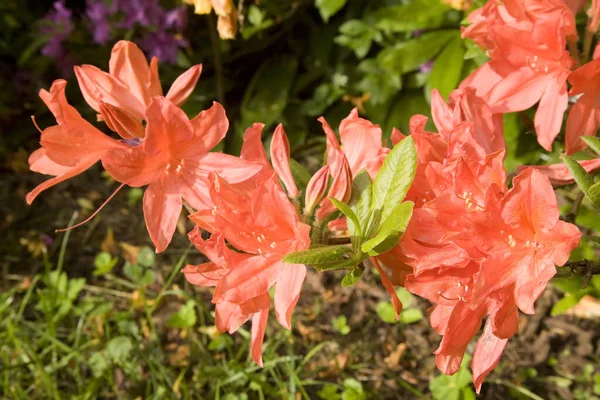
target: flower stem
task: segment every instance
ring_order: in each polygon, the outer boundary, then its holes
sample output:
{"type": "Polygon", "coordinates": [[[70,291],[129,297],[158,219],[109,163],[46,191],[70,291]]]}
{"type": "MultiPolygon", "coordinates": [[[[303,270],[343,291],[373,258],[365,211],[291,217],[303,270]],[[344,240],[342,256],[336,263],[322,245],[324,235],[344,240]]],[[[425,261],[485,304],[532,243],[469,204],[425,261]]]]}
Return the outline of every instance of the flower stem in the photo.
{"type": "Polygon", "coordinates": [[[559,268],[554,278],[570,278],[574,276],[583,276],[583,289],[587,286],[589,282],[594,275],[600,275],[600,262],[589,260],[582,260],[578,261],[571,261],[566,263],[563,268],[559,268]]]}

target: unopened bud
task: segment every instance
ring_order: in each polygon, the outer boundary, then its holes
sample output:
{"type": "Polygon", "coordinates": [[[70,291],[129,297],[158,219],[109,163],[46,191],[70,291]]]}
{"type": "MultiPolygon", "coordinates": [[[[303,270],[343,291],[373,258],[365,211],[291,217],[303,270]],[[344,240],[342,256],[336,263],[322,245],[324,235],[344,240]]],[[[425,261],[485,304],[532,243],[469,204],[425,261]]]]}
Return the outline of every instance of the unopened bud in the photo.
{"type": "Polygon", "coordinates": [[[335,207],[328,198],[334,198],[346,204],[350,200],[352,185],[352,172],[345,156],[341,157],[341,161],[338,168],[334,176],[334,180],[328,194],[327,198],[322,201],[321,206],[317,212],[316,215],[318,219],[323,220],[331,213],[337,209],[335,207]]]}
{"type": "Polygon", "coordinates": [[[228,40],[234,39],[236,35],[237,31],[237,12],[233,12],[225,16],[220,15],[218,18],[217,27],[219,34],[221,39],[228,40]]]}
{"type": "Polygon", "coordinates": [[[270,148],[271,160],[274,169],[278,176],[282,181],[289,197],[294,198],[298,197],[299,192],[296,185],[291,171],[290,162],[290,147],[288,139],[282,125],[280,123],[277,127],[273,135],[270,148]]]}
{"type": "Polygon", "coordinates": [[[309,215],[313,210],[326,193],[328,187],[329,181],[329,166],[325,165],[311,177],[306,189],[305,200],[305,206],[304,211],[305,215],[309,215]]]}

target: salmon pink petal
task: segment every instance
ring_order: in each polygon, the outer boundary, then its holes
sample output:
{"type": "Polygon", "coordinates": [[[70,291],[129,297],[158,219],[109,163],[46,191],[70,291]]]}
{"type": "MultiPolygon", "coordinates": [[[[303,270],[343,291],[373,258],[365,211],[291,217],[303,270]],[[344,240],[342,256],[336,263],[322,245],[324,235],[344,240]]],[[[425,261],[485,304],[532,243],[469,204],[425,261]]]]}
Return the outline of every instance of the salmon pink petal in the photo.
{"type": "MultiPolygon", "coordinates": [[[[486,94],[485,98],[494,113],[505,113],[525,110],[533,106],[540,98],[545,89],[548,85],[552,85],[554,78],[541,74],[536,74],[531,68],[527,66],[514,71],[505,77],[486,94]]],[[[479,90],[476,94],[480,95],[479,90]]]]}
{"type": "Polygon", "coordinates": [[[180,106],[185,103],[193,91],[197,83],[202,71],[202,65],[198,64],[193,66],[176,79],[167,93],[166,98],[172,101],[175,105],[180,106]]]}
{"type": "Polygon", "coordinates": [[[260,164],[269,169],[271,169],[271,165],[267,157],[261,138],[262,131],[264,127],[264,123],[255,123],[248,128],[247,128],[243,136],[243,143],[240,156],[242,159],[260,164]]]}
{"type": "Polygon", "coordinates": [[[371,261],[378,271],[380,275],[383,285],[386,290],[391,297],[393,307],[395,312],[395,317],[397,321],[401,312],[403,306],[387,274],[383,269],[380,264],[377,258],[371,257],[371,261]]]}
{"type": "MultiPolygon", "coordinates": [[[[548,178],[553,185],[558,186],[566,185],[574,183],[575,181],[565,163],[560,163],[544,166],[521,166],[517,167],[517,171],[520,172],[530,168],[536,170],[548,178]]],[[[595,159],[578,161],[586,171],[586,172],[591,173],[599,169],[600,169],[600,158],[595,159]]]]}
{"type": "Polygon", "coordinates": [[[262,349],[269,310],[268,309],[260,311],[259,313],[253,314],[252,319],[251,342],[251,354],[253,359],[259,366],[263,367],[262,354],[262,349]]]}
{"type": "Polygon", "coordinates": [[[452,109],[446,103],[437,89],[433,89],[431,95],[431,107],[433,120],[440,133],[444,132],[449,132],[453,129],[454,125],[454,113],[452,109]]]}
{"type": "Polygon", "coordinates": [[[326,156],[327,163],[331,168],[332,171],[337,171],[339,164],[337,163],[341,162],[339,155],[343,153],[339,142],[335,133],[327,122],[323,116],[317,119],[321,123],[327,139],[326,152],[326,156]]]}
{"type": "Polygon", "coordinates": [[[329,182],[329,176],[330,172],[329,166],[325,165],[314,174],[311,178],[307,186],[305,196],[305,214],[310,214],[319,201],[323,198],[327,190],[329,182]]]}
{"type": "Polygon", "coordinates": [[[298,197],[299,193],[292,174],[290,166],[290,147],[288,139],[282,125],[280,123],[274,132],[270,147],[271,159],[274,169],[286,188],[288,196],[292,198],[298,197]]]}
{"type": "Polygon", "coordinates": [[[600,126],[600,97],[595,93],[586,93],[578,99],[576,103],[571,108],[567,119],[565,143],[566,143],[566,153],[570,155],[587,148],[587,144],[581,138],[584,136],[594,136],[600,126]]]}
{"type": "Polygon", "coordinates": [[[376,159],[382,146],[382,132],[380,127],[363,118],[358,118],[358,111],[355,107],[348,117],[343,120],[340,124],[340,136],[342,148],[348,162],[353,175],[357,175],[360,171],[366,167],[368,163],[376,159]]]}
{"type": "Polygon", "coordinates": [[[165,173],[164,169],[165,165],[158,160],[148,156],[145,152],[141,145],[133,148],[115,150],[109,151],[102,156],[102,164],[104,168],[111,176],[115,180],[133,187],[138,187],[146,185],[158,178],[165,173]]]}
{"type": "Polygon", "coordinates": [[[337,163],[339,168],[334,173],[332,184],[326,199],[321,202],[321,207],[317,210],[316,215],[320,220],[324,220],[327,216],[336,210],[329,198],[335,198],[335,199],[345,203],[350,199],[352,186],[352,174],[348,162],[343,154],[338,153],[337,157],[341,162],[337,163]]]}
{"type": "Polygon", "coordinates": [[[548,151],[552,151],[552,143],[560,131],[563,119],[564,112],[566,111],[568,104],[567,86],[565,80],[559,81],[553,79],[545,83],[545,88],[540,101],[535,117],[535,125],[538,141],[542,147],[548,151]]]}
{"type": "Polygon", "coordinates": [[[119,108],[100,101],[100,107],[99,111],[102,118],[111,130],[118,133],[123,139],[139,138],[143,138],[145,133],[145,128],[139,120],[125,111],[119,108]]]}
{"type": "Polygon", "coordinates": [[[401,131],[396,128],[392,128],[391,139],[392,145],[394,145],[394,146],[405,138],[406,138],[406,134],[405,136],[401,131]]]}
{"type": "Polygon", "coordinates": [[[125,85],[127,85],[132,95],[143,105],[148,104],[152,96],[160,95],[158,93],[150,93],[148,82],[150,75],[150,70],[147,59],[144,54],[137,45],[129,41],[121,40],[113,46],[109,63],[109,73],[125,85]]]}
{"type": "Polygon", "coordinates": [[[523,170],[513,181],[513,187],[506,195],[502,201],[502,218],[507,225],[516,228],[526,230],[533,236],[539,233],[543,230],[552,229],[556,224],[559,218],[559,213],[556,196],[552,187],[548,179],[538,171],[532,168],[523,170]]]}
{"type": "Polygon", "coordinates": [[[306,275],[306,266],[302,264],[284,264],[280,270],[276,285],[274,301],[275,310],[278,322],[286,329],[291,329],[291,316],[294,309],[299,298],[302,285],[306,275]]]}
{"type": "Polygon", "coordinates": [[[508,339],[500,339],[493,334],[489,319],[485,325],[483,333],[477,342],[477,345],[473,355],[472,365],[473,379],[477,394],[479,394],[484,379],[497,365],[505,347],[508,339]]]}
{"type": "Polygon", "coordinates": [[[191,155],[209,151],[217,145],[225,136],[229,127],[229,122],[226,116],[224,108],[221,104],[214,102],[212,107],[199,113],[195,118],[190,121],[196,139],[191,143],[186,139],[181,139],[181,146],[185,149],[182,153],[191,155]]]}
{"type": "Polygon", "coordinates": [[[94,66],[88,65],[73,68],[83,96],[86,101],[95,111],[99,111],[100,103],[102,101],[123,109],[140,120],[144,119],[144,115],[146,110],[146,104],[141,102],[129,89],[126,84],[118,79],[94,66]]]}
{"type": "Polygon", "coordinates": [[[283,264],[279,261],[271,259],[258,255],[247,255],[244,259],[234,265],[230,265],[231,271],[220,280],[215,290],[213,297],[213,301],[217,303],[224,301],[237,303],[241,303],[267,292],[276,282],[281,268],[283,268],[283,264]]]}
{"type": "Polygon", "coordinates": [[[141,146],[148,155],[155,158],[173,158],[176,154],[181,159],[187,159],[190,154],[204,153],[206,150],[200,146],[200,150],[195,146],[199,143],[191,140],[197,136],[195,128],[183,110],[176,106],[170,101],[163,97],[153,97],[146,111],[148,124],[147,123],[145,138],[141,146]]]}
{"type": "Polygon", "coordinates": [[[199,286],[208,287],[216,286],[224,270],[223,267],[212,262],[195,265],[186,265],[181,271],[184,275],[186,279],[190,284],[199,286]]]}
{"type": "Polygon", "coordinates": [[[26,195],[26,202],[30,205],[41,192],[59,183],[69,179],[83,172],[89,168],[99,160],[99,158],[92,155],[88,157],[82,157],[76,165],[71,167],[66,167],[56,163],[45,155],[45,149],[42,148],[33,153],[29,159],[32,171],[39,172],[56,176],[40,184],[26,195]],[[41,152],[43,149],[44,153],[41,152]]]}
{"type": "Polygon", "coordinates": [[[170,180],[162,178],[150,183],[144,194],[143,203],[144,216],[146,224],[150,237],[156,248],[157,253],[164,251],[170,242],[175,231],[177,222],[182,208],[182,200],[180,195],[174,182],[170,180]]]}
{"type": "Polygon", "coordinates": [[[228,182],[233,184],[249,180],[262,170],[262,166],[258,164],[246,161],[237,157],[222,153],[210,152],[196,158],[197,163],[197,176],[207,176],[211,172],[216,172],[220,177],[228,182]]]}
{"type": "Polygon", "coordinates": [[[152,97],[155,96],[163,96],[163,92],[162,87],[160,81],[158,69],[158,57],[152,57],[150,64],[149,79],[148,77],[149,83],[149,91],[152,97]]]}
{"type": "Polygon", "coordinates": [[[215,305],[215,327],[221,332],[226,332],[233,333],[247,321],[251,318],[251,314],[245,313],[241,306],[234,303],[224,302],[215,305]]]}

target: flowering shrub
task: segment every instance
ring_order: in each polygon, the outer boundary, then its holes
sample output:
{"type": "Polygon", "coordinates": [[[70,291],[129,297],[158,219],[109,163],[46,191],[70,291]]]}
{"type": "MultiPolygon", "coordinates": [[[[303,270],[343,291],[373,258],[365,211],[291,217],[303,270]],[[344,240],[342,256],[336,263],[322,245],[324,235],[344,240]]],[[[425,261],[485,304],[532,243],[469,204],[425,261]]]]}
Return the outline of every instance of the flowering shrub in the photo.
{"type": "MultiPolygon", "coordinates": [[[[600,166],[596,160],[579,163],[565,155],[566,164],[539,168],[523,167],[510,183],[503,163],[507,154],[502,114],[529,109],[538,102],[534,126],[540,146],[549,151],[559,134],[571,94],[573,102],[566,123],[566,152],[570,154],[590,146],[599,150],[598,142],[581,136],[593,136],[598,128],[597,59],[590,60],[592,36],[598,28],[596,4],[592,5],[582,51],[579,55],[574,11],[558,0],[514,0],[501,2],[490,1],[469,15],[470,25],[462,29],[462,35],[471,39],[491,57],[463,81],[445,100],[437,89],[431,90],[431,114],[437,133],[427,130],[428,117],[412,115],[406,135],[393,128],[388,147],[381,127],[360,116],[357,107],[339,124],[339,138],[324,117],[319,118],[327,144],[323,164],[304,184],[298,178],[283,124],[275,127],[268,156],[262,141],[263,124],[256,122],[244,131],[240,157],[213,151],[230,128],[224,107],[217,102],[190,120],[180,107],[191,94],[200,76],[202,65],[193,66],[174,81],[164,97],[158,74],[158,60],[172,61],[172,56],[155,52],[151,62],[133,42],[120,41],[113,47],[108,73],[88,64],[74,69],[84,100],[120,139],[104,134],[84,119],[66,100],[64,80],[56,80],[49,91],[39,93],[58,123],[41,131],[41,147],[28,158],[31,170],[53,176],[26,195],[29,204],[43,191],[82,172],[100,160],[107,173],[122,186],[147,187],[143,196],[143,210],[148,233],[158,253],[168,248],[184,204],[196,226],[188,238],[209,261],[198,265],[186,265],[182,272],[191,284],[213,288],[216,329],[233,333],[251,319],[251,356],[262,367],[262,343],[272,301],[278,323],[289,330],[309,265],[318,271],[347,270],[341,286],[355,285],[367,268],[375,269],[391,297],[397,318],[402,306],[393,286],[401,286],[435,304],[430,310],[431,326],[443,337],[434,357],[439,370],[449,375],[459,371],[467,346],[485,324],[472,357],[473,382],[478,393],[485,377],[496,366],[508,340],[518,331],[519,313],[534,314],[534,302],[580,242],[581,232],[576,225],[560,219],[558,202],[552,185],[576,180],[595,204],[599,204],[600,190],[586,173],[600,166]]],[[[87,16],[102,21],[117,10],[128,16],[124,23],[135,23],[136,18],[153,18],[155,9],[133,8],[114,2],[110,11],[93,2],[87,16]]],[[[236,23],[232,2],[185,2],[194,4],[198,13],[217,12],[222,36],[235,34],[222,26],[236,23]]],[[[106,25],[96,24],[95,40],[110,40],[106,25]]],[[[162,13],[155,23],[165,28],[178,25],[162,13]]],[[[68,20],[71,16],[57,5],[53,19],[68,20]]],[[[349,39],[339,39],[360,55],[363,49],[349,39]]],[[[427,61],[402,68],[430,68],[427,61]]],[[[459,40],[454,31],[445,40],[459,40]]],[[[321,15],[335,12],[321,7],[321,15]]]]}

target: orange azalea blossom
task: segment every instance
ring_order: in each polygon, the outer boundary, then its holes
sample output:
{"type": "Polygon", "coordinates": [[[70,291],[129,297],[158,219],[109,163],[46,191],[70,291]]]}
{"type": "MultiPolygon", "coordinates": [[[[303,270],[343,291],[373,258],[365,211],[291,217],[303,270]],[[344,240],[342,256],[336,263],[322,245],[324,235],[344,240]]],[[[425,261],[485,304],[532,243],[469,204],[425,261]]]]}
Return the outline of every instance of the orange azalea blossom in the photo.
{"type": "Polygon", "coordinates": [[[571,73],[568,79],[572,86],[569,93],[571,96],[582,95],[572,107],[567,120],[566,131],[566,153],[571,154],[584,149],[588,145],[580,138],[583,136],[594,136],[600,126],[600,60],[594,60],[581,67],[571,73]]]}
{"type": "MultiPolygon", "coordinates": [[[[285,264],[281,261],[288,253],[307,249],[310,245],[310,226],[300,221],[297,211],[278,182],[278,177],[275,171],[268,163],[260,138],[262,124],[255,124],[245,132],[242,154],[248,160],[253,160],[263,165],[263,171],[252,180],[230,185],[216,173],[211,173],[209,189],[213,207],[201,209],[190,217],[200,227],[214,234],[208,241],[202,240],[198,227],[190,234],[190,238],[197,248],[209,258],[210,262],[195,266],[189,265],[184,268],[183,272],[190,283],[202,286],[215,286],[213,301],[216,305],[216,325],[219,330],[232,333],[248,320],[252,318],[251,354],[255,362],[262,366],[262,346],[270,305],[269,290],[275,285],[274,306],[278,322],[286,329],[291,329],[291,315],[299,297],[302,284],[306,274],[306,266],[299,264],[285,264]],[[241,252],[229,250],[226,241],[241,252]]],[[[283,136],[275,141],[273,154],[285,153],[285,141],[283,136]]],[[[280,158],[279,163],[288,165],[277,170],[286,171],[289,166],[289,158],[280,158]]]]}
{"type": "Polygon", "coordinates": [[[250,179],[261,170],[261,166],[226,154],[210,152],[224,137],[228,129],[229,123],[222,106],[216,102],[209,110],[200,112],[194,119],[189,120],[185,113],[171,101],[163,97],[153,97],[146,113],[148,122],[144,139],[139,145],[107,152],[102,158],[103,166],[115,180],[134,187],[149,185],[144,194],[143,203],[145,221],[151,238],[158,252],[163,251],[168,245],[176,228],[176,224],[182,208],[182,197],[192,208],[201,209],[211,205],[208,188],[208,176],[210,172],[217,171],[221,177],[232,183],[240,182],[250,179]]]}
{"type": "MultiPolygon", "coordinates": [[[[545,166],[518,166],[516,170],[521,171],[527,168],[534,168],[547,177],[554,186],[559,186],[573,184],[575,181],[566,164],[562,163],[558,163],[545,166]]],[[[600,169],[600,158],[589,160],[582,160],[578,161],[588,174],[600,169]]]]}
{"type": "Polygon", "coordinates": [[[389,252],[383,260],[393,271],[392,278],[395,284],[404,284],[408,290],[433,302],[435,306],[430,311],[431,325],[444,337],[435,353],[437,366],[447,375],[457,372],[468,344],[477,335],[483,320],[488,318],[476,348],[472,366],[475,386],[479,392],[484,378],[496,365],[508,339],[515,334],[518,323],[517,312],[533,313],[533,304],[556,271],[555,266],[564,264],[579,242],[580,232],[575,226],[559,220],[558,206],[550,181],[535,169],[527,169],[515,178],[511,191],[506,188],[506,173],[503,166],[504,150],[495,147],[493,138],[479,131],[487,127],[476,119],[460,122],[441,101],[432,101],[432,112],[442,135],[424,131],[426,117],[416,116],[411,119],[411,134],[417,148],[418,160],[417,175],[407,199],[415,201],[413,216],[397,248],[389,252]]]}
{"type": "Polygon", "coordinates": [[[484,8],[476,11],[470,18],[473,25],[463,30],[463,37],[469,37],[488,50],[491,60],[479,68],[461,84],[461,87],[470,87],[475,89],[477,95],[484,98],[493,113],[505,113],[525,110],[540,102],[535,117],[535,127],[540,145],[550,152],[552,143],[560,131],[563,115],[567,108],[568,98],[566,81],[574,63],[566,49],[567,38],[573,39],[577,36],[573,14],[566,4],[557,0],[512,0],[501,3],[497,1],[489,1],[484,8]],[[521,39],[527,37],[526,41],[521,39]]]}
{"type": "Polygon", "coordinates": [[[81,116],[67,101],[65,94],[66,80],[55,80],[49,92],[45,90],[40,90],[40,97],[54,115],[58,124],[43,130],[41,137],[41,148],[33,152],[29,159],[30,169],[35,172],[55,176],[44,182],[27,194],[26,200],[29,205],[42,191],[83,172],[100,160],[103,155],[110,150],[127,148],[126,145],[105,135],[85,120],[81,116]]]}
{"type": "MultiPolygon", "coordinates": [[[[136,137],[140,138],[144,136],[143,120],[147,120],[146,112],[152,98],[156,96],[163,96],[163,92],[158,75],[158,59],[154,56],[149,64],[143,52],[132,42],[121,40],[114,45],[109,63],[109,72],[107,73],[92,65],[75,66],[75,74],[84,97],[89,106],[99,113],[110,129],[118,133],[125,139],[136,137]]],[[[202,69],[202,65],[195,65],[178,77],[173,83],[165,97],[178,106],[182,105],[191,94],[199,78],[202,69]]]]}

